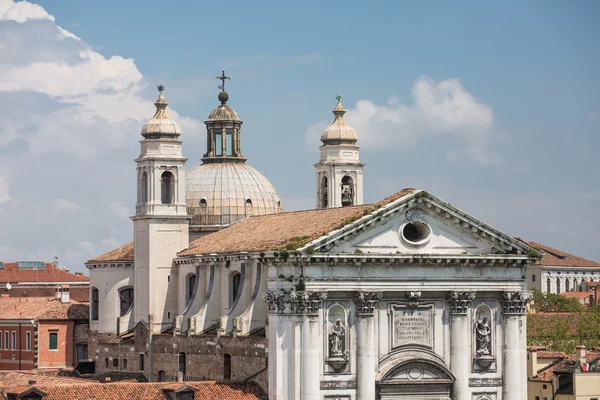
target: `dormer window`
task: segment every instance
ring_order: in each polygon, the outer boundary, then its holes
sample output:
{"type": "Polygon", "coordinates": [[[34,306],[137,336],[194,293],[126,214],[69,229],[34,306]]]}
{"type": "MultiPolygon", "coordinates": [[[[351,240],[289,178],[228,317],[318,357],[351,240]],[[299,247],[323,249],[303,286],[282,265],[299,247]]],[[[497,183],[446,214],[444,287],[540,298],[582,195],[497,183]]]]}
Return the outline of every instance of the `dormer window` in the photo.
{"type": "Polygon", "coordinates": [[[180,384],[181,386],[174,388],[175,384],[171,384],[166,387],[161,389],[165,395],[167,399],[172,400],[194,400],[195,397],[194,394],[198,389],[190,385],[184,384],[180,384]]]}

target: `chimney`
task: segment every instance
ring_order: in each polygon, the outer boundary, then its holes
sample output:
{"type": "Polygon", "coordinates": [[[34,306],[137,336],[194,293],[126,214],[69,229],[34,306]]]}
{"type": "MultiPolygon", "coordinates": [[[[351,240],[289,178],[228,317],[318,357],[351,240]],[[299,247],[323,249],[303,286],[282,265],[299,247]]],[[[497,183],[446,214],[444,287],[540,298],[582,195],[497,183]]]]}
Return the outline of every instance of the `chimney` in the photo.
{"type": "Polygon", "coordinates": [[[55,298],[60,300],[61,303],[66,304],[70,302],[70,298],[69,287],[67,286],[62,286],[62,285],[57,288],[55,298]]]}
{"type": "Polygon", "coordinates": [[[586,362],[586,346],[584,345],[578,345],[576,346],[577,352],[577,357],[579,358],[580,362],[581,363],[585,364],[586,362]]]}
{"type": "Polygon", "coordinates": [[[531,378],[533,377],[537,374],[538,368],[537,355],[538,347],[532,346],[528,348],[527,367],[527,378],[531,378]]]}
{"type": "Polygon", "coordinates": [[[177,375],[177,382],[182,383],[184,381],[183,372],[178,372],[177,375]]]}

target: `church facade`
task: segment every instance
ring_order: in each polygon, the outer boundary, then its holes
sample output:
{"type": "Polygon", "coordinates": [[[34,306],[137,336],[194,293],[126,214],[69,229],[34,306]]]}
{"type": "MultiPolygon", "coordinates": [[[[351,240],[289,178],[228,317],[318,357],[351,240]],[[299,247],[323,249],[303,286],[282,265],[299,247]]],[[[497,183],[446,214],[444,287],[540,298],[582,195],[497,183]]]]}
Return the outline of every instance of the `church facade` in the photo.
{"type": "Polygon", "coordinates": [[[363,205],[363,165],[359,160],[358,135],[342,120],[345,112],[338,96],[333,123],[323,132],[320,161],[316,165],[316,210],[285,212],[275,190],[262,174],[246,165],[241,150],[241,120],[227,104],[229,96],[224,91],[219,94],[221,105],[210,114],[207,124],[207,154],[187,179],[179,127],[166,115],[166,102],[161,94],[156,103],[157,113],[143,129],[138,169],[138,201],[134,223],[134,241],[88,262],[91,285],[90,351],[100,371],[143,372],[150,380],[205,379],[257,380],[268,391],[270,399],[352,400],[383,399],[526,400],[526,311],[530,295],[526,290],[526,272],[540,254],[526,244],[499,231],[425,191],[407,188],[375,204],[363,205]]]}

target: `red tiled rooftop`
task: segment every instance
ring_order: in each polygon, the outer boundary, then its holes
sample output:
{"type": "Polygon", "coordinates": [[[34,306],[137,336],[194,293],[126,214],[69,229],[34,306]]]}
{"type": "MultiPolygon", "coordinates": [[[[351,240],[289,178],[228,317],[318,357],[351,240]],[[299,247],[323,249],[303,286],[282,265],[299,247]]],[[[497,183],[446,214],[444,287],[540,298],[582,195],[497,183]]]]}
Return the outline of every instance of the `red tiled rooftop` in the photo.
{"type": "MultiPolygon", "coordinates": [[[[537,381],[548,382],[552,381],[555,372],[563,370],[568,369],[569,365],[569,362],[573,361],[578,362],[580,358],[575,354],[569,354],[559,358],[554,362],[539,370],[537,374],[530,380],[537,381]]],[[[586,363],[589,363],[599,357],[600,357],[600,352],[591,351],[587,351],[585,358],[586,363]]]]}
{"type": "Polygon", "coordinates": [[[4,268],[0,268],[0,283],[9,283],[32,282],[40,283],[41,282],[89,282],[89,277],[83,275],[72,273],[62,269],[55,267],[53,263],[45,263],[46,269],[18,269],[16,262],[3,262],[4,268]]]}
{"type": "Polygon", "coordinates": [[[542,259],[537,263],[545,266],[586,267],[593,267],[600,268],[600,263],[580,257],[541,244],[536,242],[531,241],[526,243],[535,249],[539,249],[542,253],[542,259]]]}
{"type": "MultiPolygon", "coordinates": [[[[46,393],[44,400],[72,400],[95,399],[126,400],[165,400],[163,388],[173,389],[173,383],[108,383],[106,384],[47,385],[34,385],[36,389],[46,393]]],[[[267,395],[256,383],[250,382],[186,382],[182,384],[178,384],[177,388],[186,385],[197,390],[193,399],[200,400],[267,400],[267,395]]],[[[22,393],[33,387],[29,386],[18,386],[6,391],[8,393],[22,393]]]]}
{"type": "Polygon", "coordinates": [[[593,295],[593,292],[562,292],[564,293],[560,293],[560,295],[566,298],[586,299],[593,295]]]}
{"type": "Polygon", "coordinates": [[[68,303],[63,303],[53,297],[0,297],[0,319],[4,320],[21,319],[46,320],[83,320],[89,318],[89,304],[72,300],[68,303]]]}
{"type": "Polygon", "coordinates": [[[134,261],[134,242],[129,242],[129,243],[88,261],[89,262],[112,261],[134,261]]]}
{"type": "Polygon", "coordinates": [[[31,381],[35,381],[37,385],[43,385],[47,386],[52,385],[71,385],[76,384],[81,385],[98,383],[97,381],[78,378],[60,376],[54,375],[42,374],[34,372],[16,371],[0,371],[0,391],[4,392],[5,391],[10,390],[16,387],[29,386],[31,381]]]}

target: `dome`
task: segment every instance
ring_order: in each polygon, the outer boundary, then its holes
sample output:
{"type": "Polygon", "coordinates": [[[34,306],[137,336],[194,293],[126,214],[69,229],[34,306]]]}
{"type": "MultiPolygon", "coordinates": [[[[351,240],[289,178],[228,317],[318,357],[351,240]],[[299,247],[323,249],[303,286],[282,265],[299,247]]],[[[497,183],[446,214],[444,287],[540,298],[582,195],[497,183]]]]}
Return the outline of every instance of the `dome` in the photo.
{"type": "Polygon", "coordinates": [[[215,120],[239,120],[238,114],[230,107],[226,104],[222,104],[215,109],[209,114],[208,121],[215,120]]]}
{"type": "Polygon", "coordinates": [[[321,133],[321,140],[325,145],[332,144],[355,144],[358,140],[358,136],[355,130],[345,123],[343,117],[346,112],[339,99],[337,104],[333,111],[335,118],[333,122],[321,133]]]}
{"type": "Polygon", "coordinates": [[[186,204],[188,214],[192,216],[191,225],[228,225],[251,215],[262,215],[283,212],[283,207],[278,194],[272,184],[259,171],[244,163],[205,163],[194,168],[186,174],[186,204]]]}
{"type": "Polygon", "coordinates": [[[155,103],[156,109],[156,113],[143,127],[141,133],[144,137],[149,139],[170,136],[175,138],[181,135],[181,130],[178,124],[167,115],[166,110],[168,104],[161,92],[155,103]]]}

